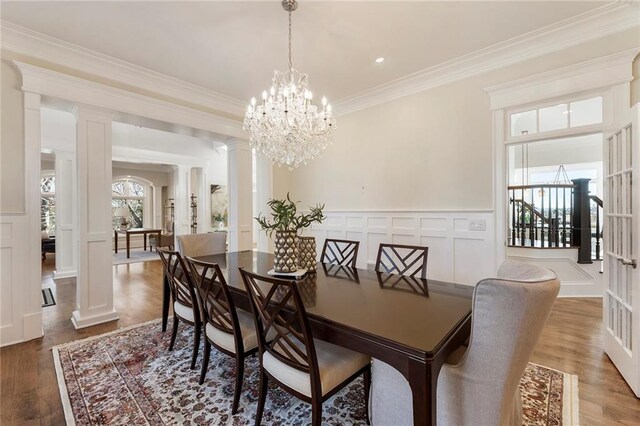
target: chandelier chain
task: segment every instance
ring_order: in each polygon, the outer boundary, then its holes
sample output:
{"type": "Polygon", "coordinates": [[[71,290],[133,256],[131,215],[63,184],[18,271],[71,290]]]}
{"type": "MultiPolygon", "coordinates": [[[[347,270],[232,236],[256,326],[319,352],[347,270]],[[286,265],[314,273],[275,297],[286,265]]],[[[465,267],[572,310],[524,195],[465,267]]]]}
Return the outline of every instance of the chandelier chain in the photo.
{"type": "Polygon", "coordinates": [[[293,71],[292,58],[292,11],[288,11],[288,53],[289,67],[289,71],[293,71]]]}

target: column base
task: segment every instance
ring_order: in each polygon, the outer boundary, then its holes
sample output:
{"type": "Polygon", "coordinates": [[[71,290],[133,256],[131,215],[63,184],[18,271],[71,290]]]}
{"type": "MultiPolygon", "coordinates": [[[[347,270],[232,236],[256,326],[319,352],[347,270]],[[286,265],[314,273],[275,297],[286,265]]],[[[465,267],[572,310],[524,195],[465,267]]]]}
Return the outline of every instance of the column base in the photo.
{"type": "Polygon", "coordinates": [[[77,271],[75,270],[61,271],[57,271],[57,270],[53,272],[53,278],[54,280],[59,279],[76,277],[77,275],[77,271]]]}
{"type": "Polygon", "coordinates": [[[73,311],[71,320],[75,328],[75,329],[79,329],[107,322],[108,322],[120,319],[118,313],[114,310],[107,312],[93,315],[89,316],[82,316],[80,311],[75,310],[77,311],[73,311]]]}

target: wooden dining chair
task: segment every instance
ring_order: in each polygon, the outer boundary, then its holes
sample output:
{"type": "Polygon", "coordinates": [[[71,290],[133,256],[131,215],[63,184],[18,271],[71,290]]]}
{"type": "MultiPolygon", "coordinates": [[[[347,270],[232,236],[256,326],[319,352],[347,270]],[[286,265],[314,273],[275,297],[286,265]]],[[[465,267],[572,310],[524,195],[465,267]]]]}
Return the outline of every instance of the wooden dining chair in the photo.
{"type": "Polygon", "coordinates": [[[191,369],[195,369],[200,343],[200,335],[202,322],[196,292],[191,278],[188,272],[188,267],[179,252],[158,248],[157,250],[164,266],[165,274],[169,282],[173,303],[174,316],[173,317],[173,327],[169,350],[173,350],[180,320],[194,327],[194,343],[191,366],[191,369]]]}
{"type": "Polygon", "coordinates": [[[266,400],[269,378],[287,392],[312,405],[312,426],[319,426],[322,421],[322,403],[363,373],[366,399],[368,405],[370,381],[370,358],[360,353],[313,338],[304,306],[295,281],[279,279],[257,275],[240,269],[244,283],[250,299],[259,336],[260,375],[259,396],[255,424],[260,425],[266,400]],[[272,329],[276,336],[268,343],[267,336],[272,329]]]}
{"type": "Polygon", "coordinates": [[[375,272],[385,272],[390,274],[394,274],[421,278],[426,279],[427,269],[427,261],[428,247],[407,245],[389,244],[382,243],[379,246],[375,268],[375,272]]]}
{"type": "Polygon", "coordinates": [[[348,266],[355,268],[356,264],[359,246],[359,242],[357,241],[336,239],[326,239],[324,243],[321,258],[322,263],[334,264],[348,266]]]}
{"type": "Polygon", "coordinates": [[[208,367],[212,345],[223,354],[236,358],[236,376],[234,394],[232,406],[232,415],[237,413],[243,382],[245,358],[258,352],[258,339],[255,324],[251,313],[235,307],[229,288],[218,264],[201,261],[191,258],[186,258],[198,293],[204,322],[205,344],[203,360],[199,383],[203,385],[208,367]]]}

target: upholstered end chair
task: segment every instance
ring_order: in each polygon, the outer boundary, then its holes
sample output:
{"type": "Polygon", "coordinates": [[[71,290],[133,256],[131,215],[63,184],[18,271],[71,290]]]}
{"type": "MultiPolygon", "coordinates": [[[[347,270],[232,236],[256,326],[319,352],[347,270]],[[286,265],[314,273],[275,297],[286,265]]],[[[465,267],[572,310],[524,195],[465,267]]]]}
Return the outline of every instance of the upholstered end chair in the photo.
{"type": "Polygon", "coordinates": [[[222,253],[226,253],[227,231],[219,231],[221,232],[216,232],[200,234],[191,234],[181,235],[177,237],[178,251],[185,257],[195,257],[222,253]]]}
{"type": "MultiPolygon", "coordinates": [[[[499,270],[498,277],[482,280],[476,286],[473,299],[472,330],[468,348],[462,347],[447,360],[439,374],[437,385],[437,424],[445,425],[522,425],[522,404],[519,389],[519,383],[559,291],[560,283],[555,273],[547,269],[520,262],[506,261],[499,270]]],[[[396,369],[378,360],[374,360],[372,368],[372,388],[370,396],[371,419],[373,425],[412,425],[412,395],[408,382],[396,369]]]]}
{"type": "Polygon", "coordinates": [[[167,247],[173,250],[175,242],[174,229],[175,225],[173,221],[169,221],[166,225],[166,232],[162,233],[160,237],[159,241],[157,241],[157,234],[150,234],[149,238],[150,250],[155,244],[156,248],[167,247]]]}

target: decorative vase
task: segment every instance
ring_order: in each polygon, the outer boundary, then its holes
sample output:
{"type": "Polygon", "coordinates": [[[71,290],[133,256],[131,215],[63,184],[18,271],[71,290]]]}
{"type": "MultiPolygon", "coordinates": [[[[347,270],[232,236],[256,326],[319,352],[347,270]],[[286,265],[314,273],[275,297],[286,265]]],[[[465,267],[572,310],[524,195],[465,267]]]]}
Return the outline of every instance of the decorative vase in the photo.
{"type": "Polygon", "coordinates": [[[297,247],[296,243],[297,235],[296,231],[276,231],[275,236],[275,248],[274,253],[275,257],[274,262],[274,268],[275,272],[286,273],[295,272],[297,269],[297,247]]]}
{"type": "Polygon", "coordinates": [[[315,237],[298,237],[298,266],[301,268],[306,268],[310,272],[315,272],[317,263],[316,256],[316,244],[315,237]]]}

